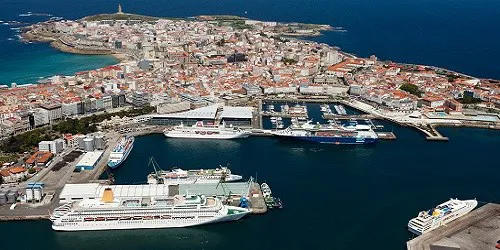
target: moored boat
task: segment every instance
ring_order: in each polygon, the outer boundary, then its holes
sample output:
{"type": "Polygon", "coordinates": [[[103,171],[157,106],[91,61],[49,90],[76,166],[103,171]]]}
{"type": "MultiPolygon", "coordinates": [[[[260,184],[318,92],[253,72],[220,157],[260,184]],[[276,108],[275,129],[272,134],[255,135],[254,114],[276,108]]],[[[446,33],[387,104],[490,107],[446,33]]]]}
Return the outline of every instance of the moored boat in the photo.
{"type": "Polygon", "coordinates": [[[199,121],[195,125],[191,126],[184,126],[183,124],[164,130],[165,137],[174,138],[199,139],[228,139],[247,138],[252,132],[230,126],[228,127],[223,123],[220,125],[206,125],[199,121]]]}
{"type": "Polygon", "coordinates": [[[175,227],[187,227],[213,223],[226,222],[238,220],[249,213],[249,209],[225,205],[217,198],[197,195],[191,196],[186,196],[176,195],[172,197],[152,196],[140,196],[122,197],[118,198],[114,197],[112,188],[105,188],[101,199],[87,199],[65,204],[55,209],[50,216],[52,224],[52,228],[57,231],[113,230],[118,229],[172,228],[175,227]]]}
{"type": "Polygon", "coordinates": [[[123,136],[119,141],[115,147],[110,154],[107,164],[110,168],[114,169],[118,167],[125,161],[132,150],[134,145],[135,138],[132,136],[123,136]]]}
{"type": "Polygon", "coordinates": [[[156,184],[160,183],[173,185],[174,184],[192,184],[197,183],[201,184],[210,183],[227,182],[231,182],[238,181],[242,179],[242,175],[236,175],[231,173],[231,170],[227,167],[220,167],[213,169],[185,170],[177,168],[168,171],[162,170],[158,170],[148,175],[148,184],[156,184]]]}
{"type": "Polygon", "coordinates": [[[421,211],[418,216],[410,220],[408,224],[408,230],[416,235],[420,235],[428,232],[459,218],[473,210],[479,203],[475,200],[465,200],[451,199],[443,203],[434,208],[427,211],[421,211]]]}
{"type": "Polygon", "coordinates": [[[337,144],[368,144],[378,142],[378,135],[375,133],[370,125],[358,124],[352,121],[347,125],[339,125],[334,123],[326,124],[313,124],[310,120],[306,123],[293,124],[284,130],[273,131],[272,133],[276,136],[284,138],[318,143],[337,144]]]}

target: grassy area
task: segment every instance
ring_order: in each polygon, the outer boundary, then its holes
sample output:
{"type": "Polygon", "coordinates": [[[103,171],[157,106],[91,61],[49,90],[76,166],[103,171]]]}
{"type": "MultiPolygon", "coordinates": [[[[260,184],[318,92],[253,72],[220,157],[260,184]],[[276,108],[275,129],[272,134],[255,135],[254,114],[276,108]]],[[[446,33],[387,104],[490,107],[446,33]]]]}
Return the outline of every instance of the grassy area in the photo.
{"type": "Polygon", "coordinates": [[[400,89],[416,96],[421,97],[422,95],[422,91],[419,90],[418,86],[408,83],[404,83],[400,88],[400,89]]]}
{"type": "Polygon", "coordinates": [[[0,164],[4,164],[5,163],[17,161],[18,157],[16,154],[8,153],[4,153],[0,152],[0,164]]]}
{"type": "Polygon", "coordinates": [[[113,13],[115,14],[99,14],[82,18],[82,20],[87,21],[92,21],[113,20],[140,20],[148,22],[155,21],[159,20],[161,18],[156,17],[146,16],[144,15],[130,14],[125,13],[121,14],[113,13]]]}

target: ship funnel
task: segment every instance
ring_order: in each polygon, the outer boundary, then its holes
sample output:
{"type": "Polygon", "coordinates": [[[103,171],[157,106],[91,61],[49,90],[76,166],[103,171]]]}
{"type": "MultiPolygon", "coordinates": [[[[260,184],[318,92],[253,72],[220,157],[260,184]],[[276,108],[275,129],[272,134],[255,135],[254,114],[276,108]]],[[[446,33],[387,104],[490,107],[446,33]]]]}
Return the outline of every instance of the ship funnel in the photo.
{"type": "Polygon", "coordinates": [[[113,202],[114,201],[114,197],[113,192],[111,188],[106,188],[104,191],[101,201],[107,203],[113,202]]]}

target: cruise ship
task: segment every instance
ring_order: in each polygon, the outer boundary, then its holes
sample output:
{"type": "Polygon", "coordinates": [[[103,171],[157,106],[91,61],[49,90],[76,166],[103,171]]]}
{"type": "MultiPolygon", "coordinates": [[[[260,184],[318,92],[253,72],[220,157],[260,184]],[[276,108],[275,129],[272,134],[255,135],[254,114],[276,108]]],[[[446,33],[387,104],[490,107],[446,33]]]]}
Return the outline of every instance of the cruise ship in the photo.
{"type": "Polygon", "coordinates": [[[435,208],[428,211],[423,211],[419,213],[417,217],[414,218],[409,221],[408,226],[409,231],[415,234],[420,235],[426,233],[450,222],[468,213],[474,209],[479,203],[475,200],[466,200],[450,199],[450,200],[439,205],[435,208]]]}
{"type": "Polygon", "coordinates": [[[242,176],[232,174],[230,169],[226,167],[220,167],[215,169],[184,170],[177,168],[173,169],[169,171],[159,170],[152,173],[148,175],[148,184],[170,184],[168,185],[177,184],[193,184],[197,183],[204,184],[209,183],[228,182],[232,182],[242,180],[242,176]]]}
{"type": "Polygon", "coordinates": [[[326,125],[322,124],[313,124],[310,120],[306,123],[302,124],[294,124],[283,130],[273,131],[272,133],[276,136],[284,138],[311,142],[333,144],[370,144],[378,141],[378,135],[373,130],[370,125],[358,124],[354,121],[352,121],[347,125],[330,124],[326,125]]]}
{"type": "Polygon", "coordinates": [[[232,127],[226,127],[225,122],[221,125],[206,125],[199,121],[195,125],[191,126],[184,126],[183,124],[170,128],[164,130],[164,136],[171,138],[180,138],[203,139],[228,139],[247,138],[251,133],[250,131],[246,131],[238,128],[232,127]]]}
{"type": "Polygon", "coordinates": [[[224,205],[218,198],[199,196],[184,196],[178,195],[171,197],[166,197],[114,198],[112,188],[106,188],[101,199],[87,199],[65,204],[55,209],[50,216],[52,223],[52,228],[57,231],[113,230],[118,229],[170,228],[195,226],[204,224],[235,221],[249,213],[248,209],[244,208],[224,205]]]}
{"type": "Polygon", "coordinates": [[[115,147],[110,154],[109,159],[107,164],[110,168],[114,169],[120,166],[126,159],[133,148],[135,139],[133,136],[123,136],[115,147]]]}

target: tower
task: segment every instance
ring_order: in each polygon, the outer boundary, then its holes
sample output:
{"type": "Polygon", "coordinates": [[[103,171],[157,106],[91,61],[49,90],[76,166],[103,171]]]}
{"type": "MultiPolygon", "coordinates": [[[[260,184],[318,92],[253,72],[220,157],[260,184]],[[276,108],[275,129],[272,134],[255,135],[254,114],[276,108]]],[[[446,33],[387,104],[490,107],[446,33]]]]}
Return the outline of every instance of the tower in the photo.
{"type": "Polygon", "coordinates": [[[118,4],[118,10],[117,14],[123,14],[122,9],[122,8],[121,4],[118,4]]]}

